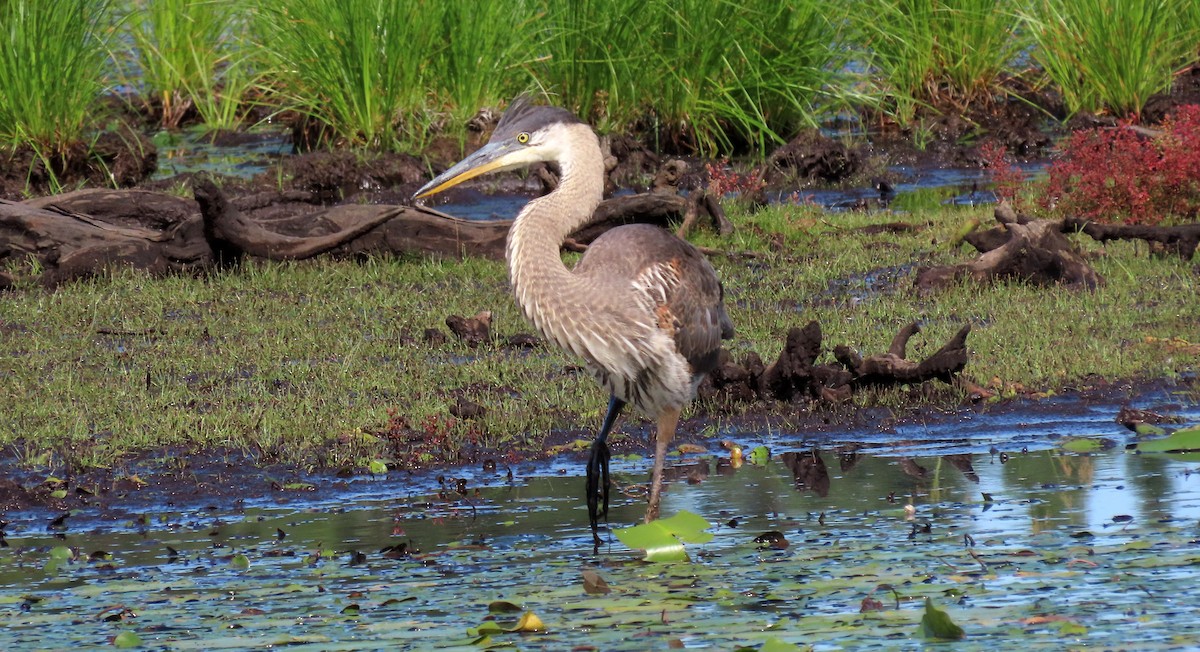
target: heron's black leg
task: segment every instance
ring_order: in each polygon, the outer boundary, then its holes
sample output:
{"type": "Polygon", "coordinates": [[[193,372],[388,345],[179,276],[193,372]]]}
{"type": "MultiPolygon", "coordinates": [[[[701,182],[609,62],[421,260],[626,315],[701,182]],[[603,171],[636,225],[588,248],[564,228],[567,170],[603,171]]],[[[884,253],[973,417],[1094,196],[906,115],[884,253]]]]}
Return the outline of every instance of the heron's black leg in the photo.
{"type": "Polygon", "coordinates": [[[614,395],[610,399],[608,410],[600,430],[593,444],[587,466],[586,495],[589,519],[594,539],[594,544],[598,547],[601,541],[598,535],[598,521],[601,516],[607,516],[609,501],[609,465],[610,453],[606,440],[625,402],[614,395]]]}

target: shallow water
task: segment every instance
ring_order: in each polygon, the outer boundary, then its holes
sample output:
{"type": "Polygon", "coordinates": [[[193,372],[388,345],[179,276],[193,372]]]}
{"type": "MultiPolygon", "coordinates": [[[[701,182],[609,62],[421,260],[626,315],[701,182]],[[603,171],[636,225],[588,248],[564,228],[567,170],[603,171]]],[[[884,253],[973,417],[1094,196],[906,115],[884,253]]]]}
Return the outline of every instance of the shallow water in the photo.
{"type": "MultiPolygon", "coordinates": [[[[727,649],[775,638],[820,649],[902,648],[922,645],[916,633],[925,597],[932,597],[968,634],[958,647],[977,649],[1018,644],[1045,650],[1077,646],[1189,647],[1200,642],[1194,563],[1200,560],[1200,466],[1168,456],[1127,454],[1122,445],[1132,438],[1112,420],[1118,406],[1090,407],[1064,400],[1051,412],[1011,409],[963,416],[936,426],[812,436],[801,433],[722,433],[750,447],[765,444],[773,450],[769,463],[732,468],[723,452],[676,458],[663,512],[692,511],[710,522],[713,541],[689,545],[690,563],[646,564],[614,538],[594,556],[581,498],[582,468],[574,458],[507,470],[454,469],[467,488],[465,497],[424,477],[358,478],[334,493],[255,501],[240,506],[148,506],[142,523],[127,515],[76,512],[62,531],[47,529],[52,513],[8,514],[7,547],[0,549],[0,646],[36,649],[105,645],[121,631],[133,631],[151,648],[237,649],[282,644],[305,649],[476,647],[468,630],[485,622],[491,601],[506,600],[540,616],[546,632],[492,635],[491,643],[551,651],[585,643],[606,650],[665,648],[673,641],[688,647],[727,649]],[[1108,437],[1116,447],[1093,455],[1066,454],[1055,446],[1062,436],[1108,437]],[[613,592],[588,596],[581,580],[583,570],[599,572],[613,592]],[[83,558],[44,569],[58,546],[76,547],[83,558]],[[779,531],[791,545],[762,550],[753,539],[766,531],[779,531]],[[391,557],[380,551],[402,544],[410,548],[391,557]],[[877,610],[860,613],[865,601],[878,600],[877,610]],[[826,473],[813,472],[818,457],[826,473]]],[[[638,522],[647,459],[618,459],[613,466],[620,494],[610,517],[614,528],[638,522]]],[[[1200,421],[1200,408],[1160,395],[1132,402],[1200,421]]],[[[510,624],[521,614],[501,614],[495,619],[510,624]]]]}

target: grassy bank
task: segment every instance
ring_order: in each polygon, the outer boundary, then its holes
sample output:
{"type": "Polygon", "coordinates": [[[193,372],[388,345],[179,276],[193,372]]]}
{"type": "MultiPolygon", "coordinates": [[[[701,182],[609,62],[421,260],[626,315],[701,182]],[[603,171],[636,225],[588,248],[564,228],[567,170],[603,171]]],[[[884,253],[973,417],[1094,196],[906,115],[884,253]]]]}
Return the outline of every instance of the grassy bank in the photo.
{"type": "MultiPolygon", "coordinates": [[[[481,446],[537,452],[552,429],[593,429],[607,398],[569,357],[555,350],[424,343],[425,329],[442,329],[446,315],[493,311],[493,331],[503,337],[528,330],[512,303],[502,262],[377,259],[361,262],[258,263],[205,278],[150,278],[132,272],[70,285],[51,293],[38,288],[19,289],[0,302],[0,391],[7,399],[0,421],[0,444],[28,466],[112,467],[130,453],[149,451],[171,464],[181,451],[234,450],[260,461],[329,467],[363,467],[374,458],[409,467],[453,458],[461,447],[481,446]],[[461,398],[483,405],[488,413],[476,420],[454,419],[448,409],[461,398]],[[393,447],[388,432],[403,442],[393,447]]],[[[967,320],[973,324],[967,373],[984,383],[997,379],[1002,391],[1017,387],[1058,391],[1101,378],[1168,378],[1200,368],[1196,354],[1145,338],[1200,340],[1200,276],[1177,259],[1150,257],[1144,248],[1120,243],[1101,248],[1080,239],[1108,284],[1091,294],[1013,284],[982,287],[965,285],[928,297],[910,290],[916,265],[966,260],[972,254],[946,245],[963,221],[975,215],[987,221],[986,209],[945,208],[906,216],[914,232],[870,235],[856,227],[894,217],[864,214],[829,215],[799,207],[779,207],[751,216],[734,216],[740,228],[732,240],[701,239],[711,247],[757,253],[757,258],[715,257],[739,333],[730,346],[736,358],[751,350],[773,360],[788,328],[818,319],[826,333],[826,345],[849,344],[866,353],[882,352],[902,325],[920,319],[926,328],[909,349],[915,359],[931,353],[967,320]]],[[[964,398],[958,390],[943,388],[932,399],[939,408],[955,409],[964,398]]],[[[858,397],[859,404],[901,405],[903,393],[858,397]]],[[[795,406],[764,406],[769,413],[791,414],[795,406]]]]}

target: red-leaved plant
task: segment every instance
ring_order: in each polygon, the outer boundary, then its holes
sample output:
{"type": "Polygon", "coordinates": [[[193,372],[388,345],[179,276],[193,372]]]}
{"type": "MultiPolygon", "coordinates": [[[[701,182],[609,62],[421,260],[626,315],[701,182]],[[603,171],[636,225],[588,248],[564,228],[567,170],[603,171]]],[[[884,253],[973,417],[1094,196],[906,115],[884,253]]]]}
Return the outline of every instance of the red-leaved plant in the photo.
{"type": "Polygon", "coordinates": [[[1011,203],[1018,211],[1026,211],[1029,207],[1025,205],[1024,196],[1018,193],[1027,182],[1027,174],[1015,165],[1004,146],[997,141],[988,141],[980,146],[979,153],[987,169],[987,174],[993,184],[993,191],[999,200],[1005,200],[1011,203]]]}
{"type": "Polygon", "coordinates": [[[1123,125],[1114,128],[1081,130],[1071,135],[1062,147],[1062,156],[1049,167],[1047,180],[1039,200],[1041,205],[1063,214],[1099,221],[1154,225],[1171,216],[1193,220],[1200,214],[1200,105],[1180,106],[1150,137],[1123,125]]]}

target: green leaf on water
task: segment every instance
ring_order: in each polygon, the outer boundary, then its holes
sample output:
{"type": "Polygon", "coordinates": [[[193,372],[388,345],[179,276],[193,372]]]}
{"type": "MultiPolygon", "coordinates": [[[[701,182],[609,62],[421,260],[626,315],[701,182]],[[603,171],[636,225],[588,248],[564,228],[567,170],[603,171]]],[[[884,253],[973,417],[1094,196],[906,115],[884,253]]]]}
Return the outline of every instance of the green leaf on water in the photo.
{"type": "Polygon", "coordinates": [[[1161,436],[1166,434],[1166,431],[1162,428],[1153,424],[1142,422],[1140,422],[1134,425],[1134,432],[1139,436],[1161,436]]]}
{"type": "Polygon", "coordinates": [[[524,609],[522,607],[512,602],[501,600],[492,601],[488,606],[488,611],[491,613],[509,613],[520,612],[524,609]]]}
{"type": "Polygon", "coordinates": [[[1081,437],[1065,437],[1059,441],[1059,447],[1065,451],[1079,453],[1089,453],[1098,452],[1112,448],[1115,444],[1112,440],[1105,438],[1081,437]]]}
{"type": "Polygon", "coordinates": [[[704,518],[687,511],[682,511],[671,517],[613,531],[618,539],[628,547],[645,551],[644,561],[655,562],[686,561],[688,558],[683,543],[705,543],[711,540],[713,535],[705,531],[710,525],[704,518]]]}
{"type": "Polygon", "coordinates": [[[142,641],[138,635],[131,631],[123,631],[115,636],[112,640],[112,646],[119,648],[132,648],[142,646],[142,641]]]}
{"type": "Polygon", "coordinates": [[[764,445],[759,445],[751,450],[748,457],[748,461],[752,464],[758,466],[764,466],[770,461],[770,453],[768,448],[764,445]]]}
{"type": "Polygon", "coordinates": [[[1168,437],[1140,442],[1135,445],[1135,451],[1146,453],[1172,453],[1200,451],[1200,425],[1177,430],[1168,437]]]}
{"type": "Polygon", "coordinates": [[[245,554],[239,553],[233,556],[230,563],[235,568],[239,570],[248,570],[250,566],[250,562],[248,558],[245,554]]]}
{"type": "Polygon", "coordinates": [[[932,599],[926,597],[925,611],[920,624],[919,633],[921,637],[948,640],[956,640],[966,637],[963,629],[952,621],[947,613],[934,607],[932,599]]]}
{"type": "Polygon", "coordinates": [[[71,559],[73,555],[69,547],[63,546],[56,546],[50,550],[47,561],[42,568],[47,573],[56,573],[60,566],[71,559]]]}
{"type": "Polygon", "coordinates": [[[67,493],[66,489],[61,489],[50,492],[50,497],[56,499],[62,499],[66,497],[67,493]]]}
{"type": "Polygon", "coordinates": [[[388,472],[388,467],[386,463],[381,460],[372,460],[368,466],[369,473],[375,475],[386,475],[388,472]]]}

